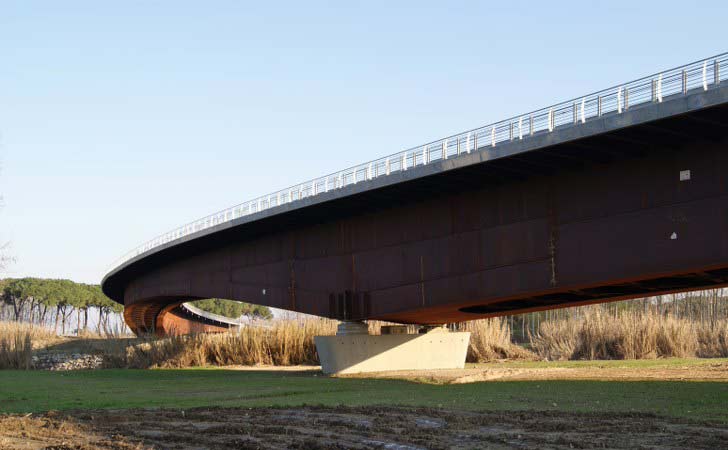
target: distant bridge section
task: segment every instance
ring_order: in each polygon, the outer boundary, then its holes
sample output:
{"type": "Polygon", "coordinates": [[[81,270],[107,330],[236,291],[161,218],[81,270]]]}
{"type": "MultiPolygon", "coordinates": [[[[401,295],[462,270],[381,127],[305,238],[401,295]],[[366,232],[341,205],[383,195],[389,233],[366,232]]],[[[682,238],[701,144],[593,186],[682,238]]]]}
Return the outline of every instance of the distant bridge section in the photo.
{"type": "Polygon", "coordinates": [[[374,318],[406,323],[433,324],[702,288],[728,284],[728,82],[728,54],[722,54],[510,119],[435,141],[254,199],[165,233],[122,257],[101,283],[108,296],[125,305],[125,318],[135,332],[152,329],[185,301],[210,297],[227,298],[346,320],[374,318]]]}

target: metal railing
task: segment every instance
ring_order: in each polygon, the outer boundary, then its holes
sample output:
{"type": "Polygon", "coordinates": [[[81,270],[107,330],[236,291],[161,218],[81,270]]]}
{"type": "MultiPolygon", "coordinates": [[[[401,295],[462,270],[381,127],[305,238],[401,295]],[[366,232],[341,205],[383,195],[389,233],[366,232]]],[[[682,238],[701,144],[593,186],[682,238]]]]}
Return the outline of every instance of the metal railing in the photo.
{"type": "Polygon", "coordinates": [[[728,75],[728,53],[721,54],[564,102],[548,107],[434,141],[289,187],[228,208],[182,226],[161,235],[139,246],[115,261],[110,268],[109,272],[129,260],[161,245],[235,219],[364,181],[475,151],[487,151],[509,141],[529,139],[533,135],[549,133],[558,128],[578,125],[603,116],[618,114],[635,107],[658,103],[670,97],[684,95],[693,90],[707,90],[717,87],[728,75]]]}

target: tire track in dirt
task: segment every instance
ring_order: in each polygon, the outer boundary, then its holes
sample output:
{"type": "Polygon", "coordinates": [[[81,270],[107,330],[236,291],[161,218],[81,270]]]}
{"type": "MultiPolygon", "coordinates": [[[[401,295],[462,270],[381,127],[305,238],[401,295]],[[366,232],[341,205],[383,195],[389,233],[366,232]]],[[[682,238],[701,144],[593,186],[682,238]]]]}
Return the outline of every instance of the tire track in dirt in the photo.
{"type": "Polygon", "coordinates": [[[503,449],[643,448],[681,449],[686,448],[714,450],[728,446],[728,427],[715,424],[692,422],[646,414],[580,414],[557,412],[479,412],[407,407],[303,407],[297,408],[225,408],[100,410],[25,416],[0,416],[0,448],[94,449],[126,450],[135,448],[176,449],[225,448],[258,449],[357,449],[380,448],[397,450],[490,448],[503,449]]]}

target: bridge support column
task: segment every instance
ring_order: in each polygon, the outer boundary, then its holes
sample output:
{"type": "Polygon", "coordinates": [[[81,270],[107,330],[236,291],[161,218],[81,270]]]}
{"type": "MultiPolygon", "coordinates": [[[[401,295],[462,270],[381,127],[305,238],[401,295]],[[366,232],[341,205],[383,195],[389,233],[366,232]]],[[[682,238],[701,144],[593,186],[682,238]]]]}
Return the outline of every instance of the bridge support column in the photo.
{"type": "Polygon", "coordinates": [[[342,322],[338,327],[336,336],[316,336],[315,341],[323,372],[329,374],[343,374],[405,370],[455,369],[464,367],[470,336],[470,332],[450,332],[444,327],[427,327],[417,334],[408,334],[405,327],[393,327],[382,330],[392,334],[369,335],[367,325],[363,322],[342,322]]]}

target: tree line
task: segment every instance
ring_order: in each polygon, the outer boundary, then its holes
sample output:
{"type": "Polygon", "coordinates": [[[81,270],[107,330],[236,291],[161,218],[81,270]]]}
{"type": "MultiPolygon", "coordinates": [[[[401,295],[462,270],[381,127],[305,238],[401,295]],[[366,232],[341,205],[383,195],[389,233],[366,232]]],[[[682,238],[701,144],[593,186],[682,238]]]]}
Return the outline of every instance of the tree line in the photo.
{"type": "Polygon", "coordinates": [[[27,322],[51,327],[62,334],[66,334],[67,326],[71,319],[75,319],[77,333],[82,330],[88,332],[90,325],[95,332],[110,334],[114,331],[110,320],[114,314],[120,317],[124,307],[105,296],[98,285],[79,283],[63,279],[22,278],[0,280],[0,319],[27,322]],[[89,324],[89,314],[92,310],[96,312],[96,324],[89,324]]]}
{"type": "Polygon", "coordinates": [[[205,311],[235,319],[245,316],[252,318],[269,319],[273,317],[271,310],[265,306],[215,298],[191,302],[192,305],[205,311]]]}
{"type": "MultiPolygon", "coordinates": [[[[99,285],[79,283],[64,279],[29,278],[0,280],[0,320],[10,320],[42,325],[52,328],[58,333],[64,334],[68,331],[75,334],[90,331],[105,335],[117,334],[125,328],[122,315],[124,307],[104,295],[99,285]]],[[[232,318],[238,318],[244,315],[255,318],[268,319],[272,318],[271,310],[264,306],[219,299],[207,299],[193,302],[193,305],[206,311],[232,318]]]]}

